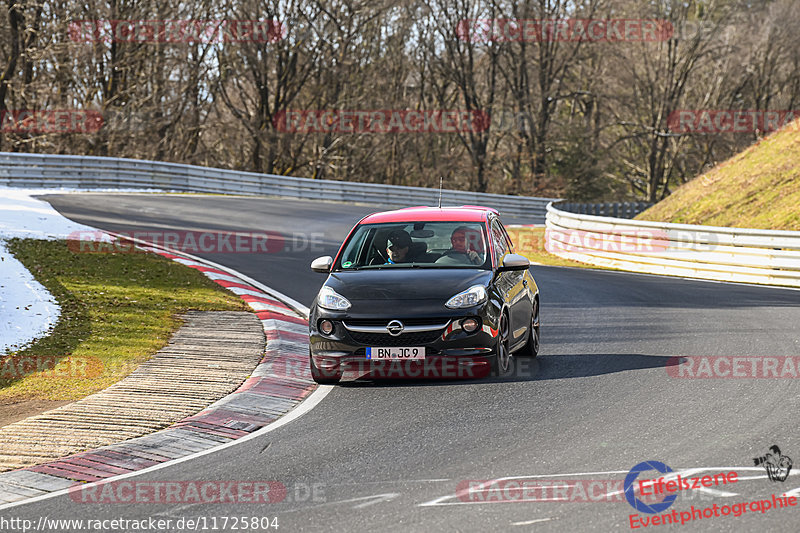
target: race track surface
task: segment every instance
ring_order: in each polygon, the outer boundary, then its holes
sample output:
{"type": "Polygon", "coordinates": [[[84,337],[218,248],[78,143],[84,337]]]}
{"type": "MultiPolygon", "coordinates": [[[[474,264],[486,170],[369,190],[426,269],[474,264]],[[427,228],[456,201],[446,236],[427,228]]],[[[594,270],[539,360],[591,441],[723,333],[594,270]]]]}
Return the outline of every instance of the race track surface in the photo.
{"type": "MultiPolygon", "coordinates": [[[[278,481],[288,488],[287,498],[279,504],[80,504],[66,495],[0,512],[6,517],[126,519],[204,517],[210,527],[212,517],[278,517],[279,531],[589,531],[630,530],[629,516],[636,511],[620,495],[598,496],[618,490],[628,470],[644,460],[660,461],[677,470],[709,468],[697,475],[738,469],[740,481],[712,490],[684,492],[667,512],[764,499],[800,488],[800,477],[792,475],[784,482],[772,482],[752,461],[776,443],[786,455],[800,461],[800,419],[797,379],[688,379],[679,377],[675,356],[779,357],[800,355],[800,291],[611,272],[535,266],[531,270],[541,290],[542,355],[508,378],[455,382],[352,382],[335,388],[316,408],[290,424],[237,446],[134,478],[137,482],[224,480],[278,481]],[[520,502],[512,485],[489,494],[455,497],[456,488],[474,481],[511,477],[569,482],[572,489],[551,493],[549,500],[520,502]]],[[[308,305],[325,278],[307,268],[313,257],[334,253],[350,228],[360,217],[381,207],[278,199],[146,194],[71,194],[45,197],[58,211],[77,222],[114,231],[155,230],[274,231],[293,237],[284,251],[267,254],[198,254],[236,269],[308,305]]],[[[703,519],[686,525],[688,531],[797,531],[798,507],[703,519]]]]}

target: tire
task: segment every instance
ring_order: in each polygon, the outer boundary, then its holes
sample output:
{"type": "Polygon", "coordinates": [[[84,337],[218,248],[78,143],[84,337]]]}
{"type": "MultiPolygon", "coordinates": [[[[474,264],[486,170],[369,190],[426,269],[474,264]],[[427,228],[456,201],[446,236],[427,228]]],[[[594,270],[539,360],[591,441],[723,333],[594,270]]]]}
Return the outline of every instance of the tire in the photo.
{"type": "Polygon", "coordinates": [[[503,376],[509,373],[512,367],[512,355],[510,351],[510,325],[507,313],[503,313],[500,322],[498,336],[498,340],[496,344],[494,357],[492,359],[492,375],[497,376],[503,376]]]}
{"type": "Polygon", "coordinates": [[[330,370],[323,370],[316,367],[313,361],[313,357],[310,356],[310,365],[312,378],[316,383],[324,385],[334,385],[339,383],[342,377],[342,372],[340,368],[332,371],[330,370]]]}
{"type": "Polygon", "coordinates": [[[534,357],[538,355],[540,347],[540,334],[539,311],[539,302],[536,298],[533,305],[531,321],[531,325],[529,329],[529,335],[528,340],[523,348],[518,353],[519,356],[534,357]]]}

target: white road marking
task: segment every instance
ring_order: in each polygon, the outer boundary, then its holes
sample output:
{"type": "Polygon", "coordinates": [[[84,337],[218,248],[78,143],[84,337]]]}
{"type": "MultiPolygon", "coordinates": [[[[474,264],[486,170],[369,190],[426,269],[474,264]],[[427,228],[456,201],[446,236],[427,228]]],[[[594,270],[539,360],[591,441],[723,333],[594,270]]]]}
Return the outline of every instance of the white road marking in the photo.
{"type": "Polygon", "coordinates": [[[250,289],[247,289],[239,287],[225,287],[225,289],[236,294],[240,296],[244,295],[248,295],[256,297],[263,298],[264,296],[262,292],[250,289]]]}
{"type": "MultiPolygon", "coordinates": [[[[179,258],[174,258],[173,261],[192,267],[193,266],[207,266],[196,261],[179,258]]],[[[175,254],[175,252],[167,249],[166,249],[162,251],[166,251],[168,253],[175,254]]]]}
{"type": "MultiPolygon", "coordinates": [[[[665,480],[670,480],[675,479],[679,473],[685,477],[699,473],[711,471],[764,471],[764,467],[723,467],[721,468],[713,467],[707,468],[697,468],[671,473],[667,476],[665,476],[665,480]]],[[[711,495],[721,497],[729,497],[738,496],[738,493],[731,492],[705,487],[694,489],[688,489],[700,492],[704,492],[711,495]]],[[[741,481],[763,479],[769,479],[765,473],[764,475],[748,476],[737,476],[737,483],[741,481]]],[[[622,493],[624,491],[618,491],[607,494],[607,497],[622,493]]],[[[794,490],[791,495],[797,494],[800,495],[800,487],[794,490]]],[[[800,472],[791,472],[790,475],[800,475],[800,472]]],[[[634,492],[638,491],[635,487],[634,492]]]]}
{"type": "MultiPolygon", "coordinates": [[[[530,475],[518,476],[511,476],[489,480],[482,484],[483,487],[500,482],[504,481],[524,479],[550,478],[563,477],[586,476],[613,474],[625,474],[629,471],[602,471],[598,472],[589,472],[558,474],[530,475]]],[[[458,498],[459,494],[450,494],[436,498],[432,500],[418,504],[419,507],[454,505],[469,505],[491,503],[508,503],[503,501],[487,502],[458,502],[442,503],[448,500],[458,498]]]]}
{"type": "Polygon", "coordinates": [[[393,484],[416,483],[441,482],[452,481],[448,478],[434,478],[430,479],[407,479],[375,481],[363,481],[348,483],[338,483],[328,484],[329,487],[338,486],[351,486],[353,485],[360,486],[372,484],[393,484]]]}
{"type": "Polygon", "coordinates": [[[384,493],[369,496],[359,497],[349,499],[326,502],[294,509],[281,511],[283,513],[289,513],[300,512],[307,513],[311,510],[338,505],[357,502],[365,502],[351,507],[353,509],[360,509],[378,503],[390,501],[399,497],[402,493],[384,493]]]}
{"type": "Polygon", "coordinates": [[[796,496],[800,496],[800,487],[799,487],[787,492],[783,492],[783,496],[787,497],[796,496]]]}
{"type": "MultiPolygon", "coordinates": [[[[550,501],[563,501],[563,499],[555,498],[528,500],[505,501],[501,500],[487,501],[451,501],[459,498],[466,491],[462,491],[438,497],[428,501],[417,504],[418,507],[510,503],[530,503],[550,501]]],[[[528,479],[585,476],[616,474],[626,474],[630,471],[617,471],[587,472],[575,473],[516,476],[510,476],[488,480],[476,486],[471,487],[470,492],[479,491],[484,488],[504,481],[528,479]]],[[[694,476],[702,472],[721,471],[752,471],[763,472],[764,468],[758,467],[697,467],[674,471],[664,476],[665,480],[674,480],[679,474],[683,477],[694,476]]],[[[703,492],[716,497],[737,497],[739,493],[720,490],[716,488],[701,487],[696,489],[688,489],[699,492],[703,492]]],[[[761,479],[767,479],[766,474],[757,476],[737,477],[737,481],[761,479]]],[[[609,499],[625,492],[623,490],[608,492],[603,499],[609,499]]],[[[790,496],[796,495],[800,496],[800,487],[784,494],[790,496]]],[[[793,472],[789,475],[800,475],[800,472],[793,472]]],[[[639,487],[635,487],[636,492],[639,487]]]]}
{"type": "Polygon", "coordinates": [[[255,302],[246,302],[254,311],[272,311],[281,314],[286,314],[286,309],[282,307],[277,306],[268,304],[263,302],[253,301],[255,302]]]}
{"type": "Polygon", "coordinates": [[[207,277],[213,280],[221,280],[238,283],[241,283],[242,280],[235,277],[227,274],[223,274],[211,271],[207,271],[202,273],[207,277]]]}
{"type": "Polygon", "coordinates": [[[713,496],[724,497],[729,497],[738,496],[738,493],[729,492],[705,487],[696,489],[692,489],[698,492],[703,492],[709,494],[713,496]]]}
{"type": "Polygon", "coordinates": [[[530,520],[526,521],[516,522],[511,523],[512,526],[518,526],[531,525],[537,523],[545,522],[553,520],[557,520],[557,518],[551,517],[550,518],[546,518],[530,520]]]}
{"type": "Polygon", "coordinates": [[[350,503],[365,500],[364,503],[361,503],[352,507],[354,509],[359,509],[383,502],[390,501],[400,496],[400,493],[387,493],[381,494],[363,497],[359,497],[330,503],[339,504],[350,503]]]}

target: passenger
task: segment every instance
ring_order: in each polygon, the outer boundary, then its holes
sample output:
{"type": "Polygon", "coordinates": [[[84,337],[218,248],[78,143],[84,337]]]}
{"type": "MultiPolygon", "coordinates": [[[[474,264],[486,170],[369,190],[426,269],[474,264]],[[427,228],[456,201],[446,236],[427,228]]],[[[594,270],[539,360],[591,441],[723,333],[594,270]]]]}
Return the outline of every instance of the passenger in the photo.
{"type": "Polygon", "coordinates": [[[462,226],[455,229],[451,236],[451,250],[447,251],[446,255],[457,256],[463,254],[468,258],[471,263],[475,264],[482,263],[483,259],[479,253],[474,248],[474,244],[482,242],[482,240],[479,232],[473,229],[462,226]]]}

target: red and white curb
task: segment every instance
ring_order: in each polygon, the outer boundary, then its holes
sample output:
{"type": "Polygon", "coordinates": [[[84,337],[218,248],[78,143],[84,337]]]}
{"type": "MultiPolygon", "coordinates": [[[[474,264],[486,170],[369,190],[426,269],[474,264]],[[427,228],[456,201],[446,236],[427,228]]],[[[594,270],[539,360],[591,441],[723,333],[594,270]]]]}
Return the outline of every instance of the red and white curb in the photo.
{"type": "Polygon", "coordinates": [[[79,485],[85,486],[130,477],[203,456],[257,437],[290,422],[316,406],[332,388],[328,386],[317,386],[311,378],[308,366],[308,309],[290,298],[232,269],[187,254],[139,244],[144,248],[202,272],[217,283],[240,296],[256,313],[263,325],[267,342],[264,356],[251,375],[235,392],[219,400],[202,411],[158,432],[71,456],[48,463],[0,474],[0,510],[65,494],[79,485]]]}

